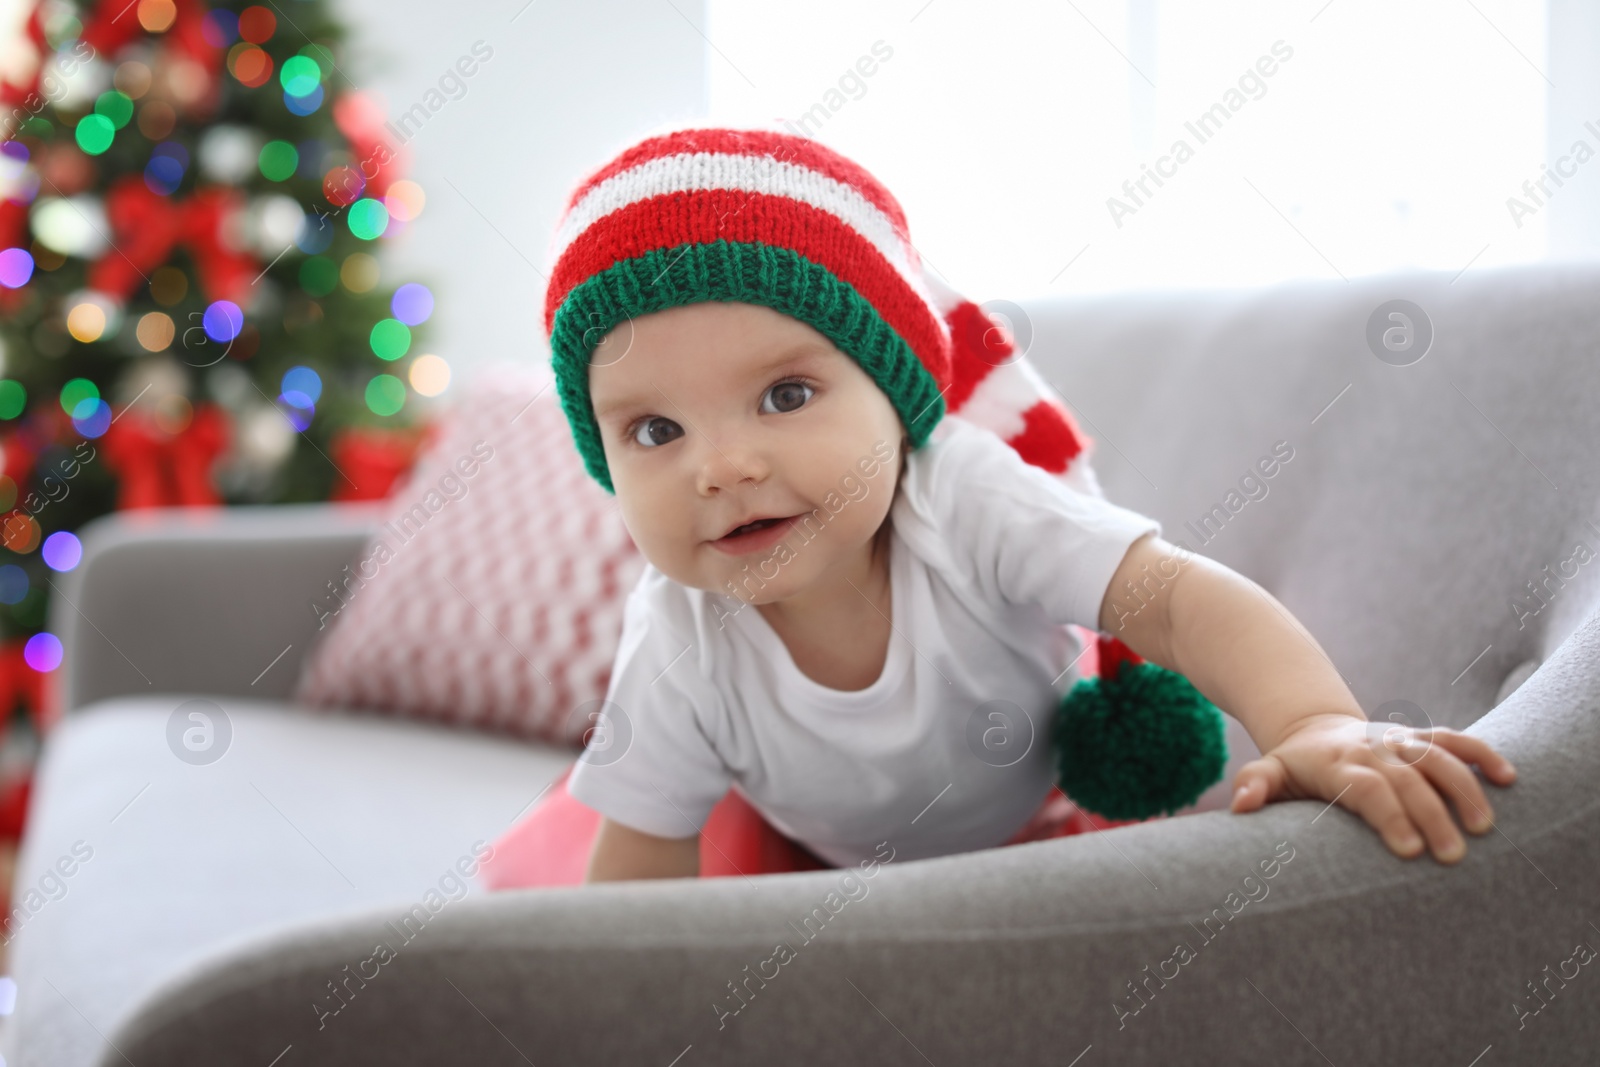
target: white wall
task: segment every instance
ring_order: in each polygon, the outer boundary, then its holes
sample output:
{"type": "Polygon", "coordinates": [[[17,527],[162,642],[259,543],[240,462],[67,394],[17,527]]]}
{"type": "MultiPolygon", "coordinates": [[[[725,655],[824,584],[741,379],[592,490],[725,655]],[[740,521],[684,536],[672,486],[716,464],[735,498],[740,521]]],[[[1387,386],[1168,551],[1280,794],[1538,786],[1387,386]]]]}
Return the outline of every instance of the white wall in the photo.
{"type": "Polygon", "coordinates": [[[478,369],[495,360],[547,360],[539,313],[547,247],[562,200],[576,180],[653,125],[699,117],[706,110],[705,41],[687,19],[703,22],[703,0],[536,0],[524,8],[525,0],[337,0],[337,9],[352,31],[343,72],[361,89],[381,97],[392,121],[411,107],[479,40],[494,53],[466,82],[466,93],[440,107],[410,139],[411,173],[427,194],[425,213],[385,248],[384,283],[421,281],[436,291],[436,310],[425,347],[449,360],[455,373],[446,400],[478,369]]]}
{"type": "Polygon", "coordinates": [[[1575,173],[1560,184],[1548,201],[1549,254],[1553,258],[1579,258],[1600,256],[1600,154],[1578,167],[1574,158],[1564,162],[1578,140],[1585,142],[1591,151],[1600,152],[1600,112],[1600,5],[1593,0],[1549,0],[1548,76],[1555,87],[1548,90],[1547,148],[1546,160],[1551,167],[1575,173]]]}
{"type": "MultiPolygon", "coordinates": [[[[711,105],[716,114],[755,118],[775,111],[794,120],[827,96],[850,65],[880,39],[894,54],[815,131],[817,138],[861,162],[887,185],[906,209],[913,242],[943,279],[975,300],[1165,288],[1268,285],[1296,278],[1351,278],[1413,267],[1455,271],[1543,259],[1558,216],[1542,209],[1516,227],[1505,203],[1546,160],[1547,36],[1571,56],[1567,71],[1550,75],[1578,108],[1600,113],[1600,99],[1583,92],[1581,76],[1595,77],[1600,39],[1547,23],[1547,5],[1600,10],[1594,0],[1104,0],[808,0],[802,16],[790,3],[709,0],[711,105]],[[1215,135],[1196,137],[1188,125],[1233,94],[1215,135]],[[1143,178],[1147,165],[1168,175],[1160,187],[1143,178]],[[1174,166],[1179,139],[1194,153],[1174,166]],[[1112,197],[1136,212],[1113,215],[1112,197]],[[1144,195],[1125,190],[1144,179],[1144,195]]],[[[1568,188],[1557,199],[1574,210],[1582,194],[1568,188]]]]}

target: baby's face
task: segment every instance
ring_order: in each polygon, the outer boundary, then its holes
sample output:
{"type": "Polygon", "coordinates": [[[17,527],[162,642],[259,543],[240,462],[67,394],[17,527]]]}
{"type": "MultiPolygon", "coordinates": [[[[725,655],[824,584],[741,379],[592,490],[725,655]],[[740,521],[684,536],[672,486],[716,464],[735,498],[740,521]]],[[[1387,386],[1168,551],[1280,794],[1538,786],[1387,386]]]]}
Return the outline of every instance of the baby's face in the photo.
{"type": "Polygon", "coordinates": [[[734,302],[701,302],[657,312],[621,324],[606,335],[591,357],[589,386],[607,462],[625,524],[644,555],[664,575],[686,586],[732,595],[756,605],[784,599],[821,578],[851,573],[888,514],[901,467],[906,434],[889,399],[863,369],[811,326],[768,307],[734,302]],[[754,533],[728,536],[732,528],[756,518],[794,519],[754,533]]]}

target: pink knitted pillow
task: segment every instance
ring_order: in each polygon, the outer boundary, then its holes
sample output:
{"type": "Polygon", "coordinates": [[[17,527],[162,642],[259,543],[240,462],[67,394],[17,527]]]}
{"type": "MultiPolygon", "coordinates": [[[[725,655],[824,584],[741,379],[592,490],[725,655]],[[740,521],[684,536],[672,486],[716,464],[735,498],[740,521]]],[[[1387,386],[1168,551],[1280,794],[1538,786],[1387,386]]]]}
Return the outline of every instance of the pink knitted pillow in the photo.
{"type": "Polygon", "coordinates": [[[615,500],[589,477],[573,444],[548,367],[479,376],[406,479],[391,493],[382,525],[349,567],[331,579],[312,608],[326,629],[299,678],[293,699],[312,708],[367,708],[577,746],[590,724],[584,712],[605,695],[621,631],[624,604],[646,563],[623,525],[615,500]]]}

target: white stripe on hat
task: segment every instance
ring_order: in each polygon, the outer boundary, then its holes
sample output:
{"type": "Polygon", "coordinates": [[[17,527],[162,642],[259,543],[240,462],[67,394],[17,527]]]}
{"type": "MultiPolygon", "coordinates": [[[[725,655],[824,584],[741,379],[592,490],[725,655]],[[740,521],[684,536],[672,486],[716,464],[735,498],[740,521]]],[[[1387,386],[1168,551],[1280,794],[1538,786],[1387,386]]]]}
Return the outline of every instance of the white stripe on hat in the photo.
{"type": "Polygon", "coordinates": [[[657,195],[718,189],[786,197],[827,212],[864,237],[887,260],[905,282],[931,307],[934,303],[919,267],[913,267],[907,247],[886,215],[853,188],[807,167],[761,155],[699,152],[658,157],[621,172],[596,185],[578,201],[564,219],[553,240],[550,261],[552,265],[583,232],[609,214],[657,195]]]}

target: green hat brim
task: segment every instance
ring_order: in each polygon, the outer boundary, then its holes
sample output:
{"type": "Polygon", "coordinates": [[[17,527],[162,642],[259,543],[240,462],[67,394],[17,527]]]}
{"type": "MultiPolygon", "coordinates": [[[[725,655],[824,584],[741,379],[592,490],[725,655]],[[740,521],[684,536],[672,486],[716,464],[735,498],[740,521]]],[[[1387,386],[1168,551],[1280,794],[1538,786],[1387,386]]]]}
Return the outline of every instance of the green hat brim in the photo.
{"type": "Polygon", "coordinates": [[[610,494],[615,494],[589,392],[588,367],[592,351],[611,329],[630,319],[672,307],[707,301],[740,302],[767,306],[809,324],[862,366],[889,398],[900,417],[912,450],[922,447],[946,410],[939,384],[910,347],[857,290],[823,266],[790,250],[761,243],[720,241],[679,245],[621,260],[572,289],[555,314],[551,338],[552,366],[560,402],[587,470],[610,494]]]}

